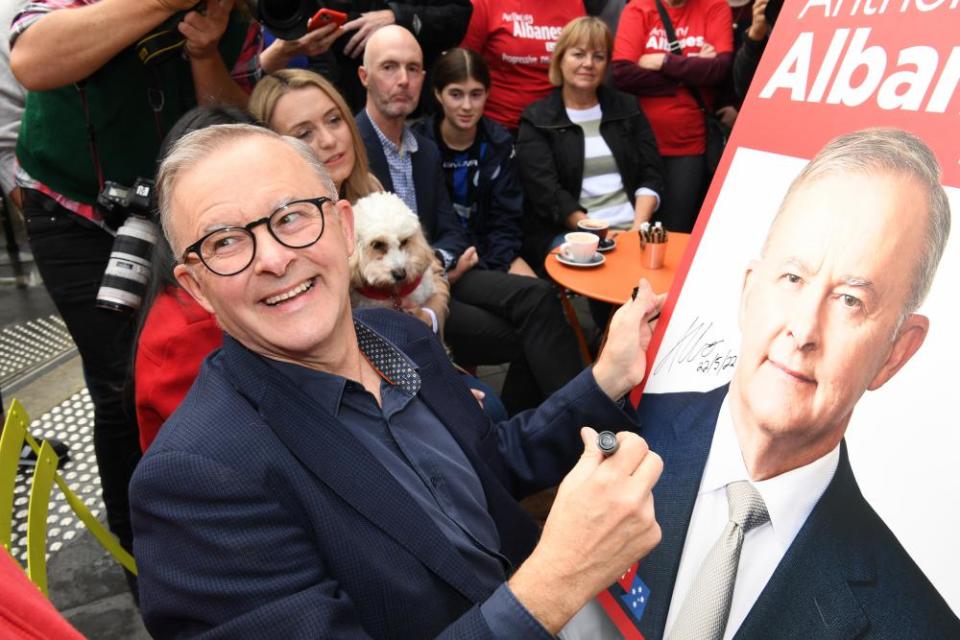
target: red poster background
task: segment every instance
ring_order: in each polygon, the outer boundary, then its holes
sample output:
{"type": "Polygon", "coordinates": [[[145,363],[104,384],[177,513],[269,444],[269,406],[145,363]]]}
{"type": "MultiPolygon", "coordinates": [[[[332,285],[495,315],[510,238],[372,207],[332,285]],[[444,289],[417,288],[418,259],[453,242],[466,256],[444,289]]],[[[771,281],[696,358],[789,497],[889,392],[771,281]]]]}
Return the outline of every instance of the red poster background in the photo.
{"type": "MultiPolygon", "coordinates": [[[[956,80],[952,82],[952,96],[943,114],[924,111],[952,53],[956,62],[960,64],[960,7],[950,10],[950,2],[943,2],[934,10],[923,12],[914,3],[895,2],[890,0],[882,14],[864,15],[869,2],[834,0],[827,5],[820,0],[786,0],[754,78],[727,147],[711,185],[649,350],[648,367],[652,366],[679,292],[682,287],[731,163],[736,148],[744,147],[810,159],[829,140],[843,133],[874,126],[898,127],[919,135],[934,151],[943,166],[943,184],[960,187],[960,90],[956,80]],[[915,71],[916,64],[897,65],[901,50],[919,46],[932,48],[938,55],[937,69],[918,111],[883,109],[878,105],[875,92],[859,106],[826,103],[856,29],[870,29],[865,49],[875,45],[885,50],[887,58],[883,79],[899,71],[915,71]],[[849,30],[840,59],[834,67],[821,102],[794,101],[788,88],[779,89],[768,98],[761,98],[760,94],[799,38],[813,34],[806,94],[814,83],[831,43],[841,28],[849,30]],[[826,11],[832,13],[840,7],[836,17],[824,15],[826,11]],[[858,10],[855,15],[849,15],[855,6],[858,10]]],[[[852,75],[850,84],[855,87],[868,75],[862,66],[852,75]]],[[[639,401],[641,385],[631,398],[639,401]]]]}

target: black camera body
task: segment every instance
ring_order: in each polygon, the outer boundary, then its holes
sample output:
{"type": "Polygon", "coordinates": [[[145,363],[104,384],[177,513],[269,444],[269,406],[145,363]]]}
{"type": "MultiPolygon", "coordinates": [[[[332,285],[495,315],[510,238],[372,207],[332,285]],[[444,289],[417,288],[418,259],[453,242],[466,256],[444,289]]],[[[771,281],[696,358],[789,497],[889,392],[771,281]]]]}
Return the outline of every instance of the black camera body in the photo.
{"type": "Polygon", "coordinates": [[[149,66],[160,64],[181,55],[185,42],[185,37],[178,31],[178,26],[185,16],[185,12],[179,12],[173,16],[141,39],[135,44],[135,51],[142,64],[149,66]]]}
{"type": "Polygon", "coordinates": [[[106,181],[97,199],[97,203],[109,226],[115,229],[122,225],[129,215],[135,215],[147,218],[152,217],[154,208],[153,195],[155,185],[154,181],[146,178],[138,177],[129,188],[116,182],[106,181]]]}
{"type": "Polygon", "coordinates": [[[151,271],[151,259],[153,248],[159,236],[159,231],[154,220],[154,180],[139,177],[130,188],[107,180],[98,198],[97,202],[105,216],[108,225],[117,229],[109,260],[97,296],[96,303],[98,307],[124,312],[134,311],[141,306],[151,271]]]}
{"type": "Polygon", "coordinates": [[[257,0],[257,19],[265,26],[278,38],[286,40],[296,40],[307,33],[307,22],[323,6],[319,0],[257,0]]]}

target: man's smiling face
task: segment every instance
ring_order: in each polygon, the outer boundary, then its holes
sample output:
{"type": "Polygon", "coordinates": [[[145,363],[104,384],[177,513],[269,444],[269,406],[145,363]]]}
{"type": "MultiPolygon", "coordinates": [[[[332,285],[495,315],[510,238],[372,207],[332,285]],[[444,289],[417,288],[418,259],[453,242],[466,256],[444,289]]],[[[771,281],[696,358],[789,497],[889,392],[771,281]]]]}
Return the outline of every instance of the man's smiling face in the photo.
{"type": "MultiPolygon", "coordinates": [[[[352,211],[346,201],[323,204],[325,228],[317,243],[297,250],[279,244],[265,225],[255,226],[256,253],[251,265],[232,277],[215,275],[193,255],[174,269],[178,282],[215,316],[223,329],[247,347],[265,356],[288,361],[302,361],[316,358],[336,335],[338,328],[350,321],[348,257],[354,249],[352,211]]],[[[174,182],[170,222],[176,253],[217,228],[241,226],[268,215],[284,204],[297,200],[325,196],[336,200],[336,194],[328,193],[321,179],[295,150],[282,141],[261,136],[248,136],[229,142],[181,173],[174,182]]]]}

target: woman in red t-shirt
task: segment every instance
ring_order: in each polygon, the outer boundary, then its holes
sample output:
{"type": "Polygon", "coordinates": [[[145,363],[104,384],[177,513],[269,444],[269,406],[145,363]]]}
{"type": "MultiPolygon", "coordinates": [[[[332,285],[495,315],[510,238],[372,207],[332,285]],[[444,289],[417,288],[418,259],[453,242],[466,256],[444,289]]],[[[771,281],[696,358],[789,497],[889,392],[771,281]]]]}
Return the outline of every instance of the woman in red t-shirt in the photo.
{"type": "Polygon", "coordinates": [[[585,15],[584,0],[552,0],[548,2],[532,2],[524,0],[473,0],[474,8],[466,34],[460,46],[480,53],[489,65],[492,84],[484,115],[502,125],[515,134],[519,125],[519,117],[525,107],[550,93],[553,88],[548,78],[549,61],[558,36],[565,25],[575,18],[585,15]]]}
{"type": "Polygon", "coordinates": [[[688,232],[692,229],[709,179],[704,163],[706,133],[704,115],[690,89],[697,89],[708,106],[712,108],[713,88],[722,83],[730,71],[733,55],[732,19],[727,0],[663,0],[682,50],[681,55],[669,53],[668,39],[654,0],[633,0],[625,8],[621,16],[613,50],[613,76],[615,85],[620,89],[638,96],[639,103],[651,124],[664,164],[665,187],[660,216],[669,230],[688,232]]]}

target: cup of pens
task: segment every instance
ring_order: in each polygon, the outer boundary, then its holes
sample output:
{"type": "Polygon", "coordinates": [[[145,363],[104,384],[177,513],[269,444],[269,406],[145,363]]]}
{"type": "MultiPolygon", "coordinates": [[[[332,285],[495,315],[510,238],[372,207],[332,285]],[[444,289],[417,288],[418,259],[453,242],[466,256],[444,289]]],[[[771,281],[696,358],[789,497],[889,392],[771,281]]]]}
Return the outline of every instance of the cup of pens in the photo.
{"type": "Polygon", "coordinates": [[[661,222],[657,222],[652,225],[648,222],[641,224],[639,232],[641,251],[641,260],[643,268],[652,269],[658,269],[663,267],[666,251],[668,239],[667,231],[663,228],[661,222]]]}

